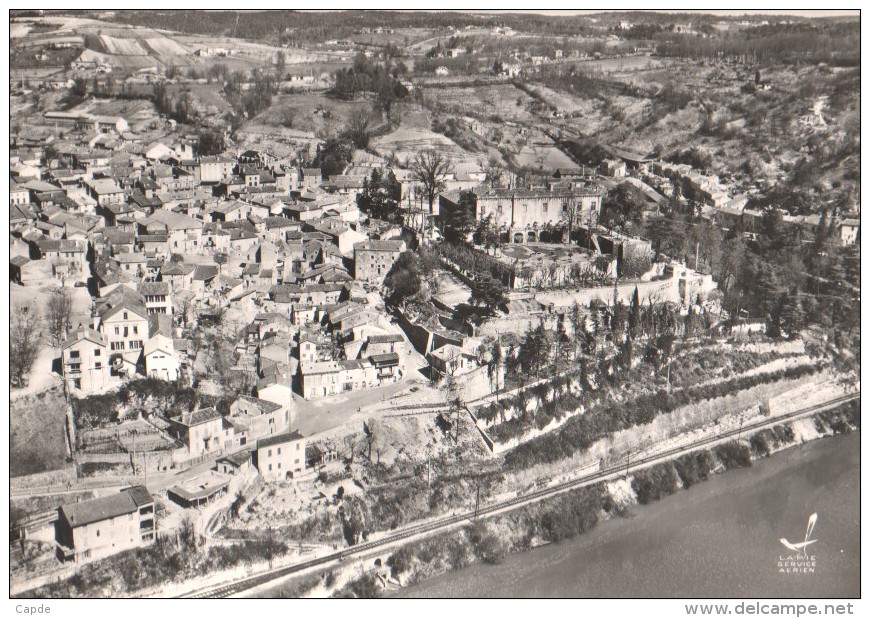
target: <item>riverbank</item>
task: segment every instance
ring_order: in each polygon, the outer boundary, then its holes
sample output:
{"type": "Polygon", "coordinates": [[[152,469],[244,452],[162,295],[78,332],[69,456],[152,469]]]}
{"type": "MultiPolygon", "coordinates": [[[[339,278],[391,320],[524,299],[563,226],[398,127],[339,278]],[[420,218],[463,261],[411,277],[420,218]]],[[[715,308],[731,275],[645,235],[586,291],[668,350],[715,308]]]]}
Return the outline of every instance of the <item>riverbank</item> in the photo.
{"type": "MultiPolygon", "coordinates": [[[[858,403],[744,437],[739,447],[700,452],[630,475],[628,480],[589,487],[476,524],[466,529],[413,543],[394,552],[379,567],[360,561],[325,573],[308,591],[293,590],[307,596],[365,596],[389,594],[400,596],[735,596],[744,590],[723,572],[743,574],[756,583],[752,568],[740,568],[742,561],[752,566],[752,557],[765,562],[769,552],[775,564],[780,547],[778,539],[789,534],[790,527],[805,528],[807,506],[792,504],[797,496],[814,496],[835,484],[827,477],[822,487],[799,489],[780,495],[781,480],[773,484],[775,501],[759,505],[760,513],[743,512],[747,499],[741,492],[763,497],[771,464],[784,475],[794,463],[793,459],[828,442],[821,441],[766,460],[769,454],[828,435],[850,433],[860,427],[858,403]],[[565,573],[586,572],[582,582],[568,582],[560,589],[558,572],[545,577],[556,589],[525,581],[522,576],[550,563],[561,564],[565,573]],[[688,569],[684,575],[657,577],[659,565],[667,556],[688,569]],[[750,464],[757,461],[755,469],[739,471],[685,492],[686,488],[727,469],[750,464]],[[640,554],[629,548],[622,552],[605,549],[622,537],[631,537],[640,554]],[[620,562],[604,577],[593,577],[612,554],[620,562]],[[740,547],[742,538],[753,539],[742,553],[725,561],[722,554],[740,547]],[[693,550],[712,530],[715,543],[696,555],[693,550]],[[650,502],[681,489],[677,496],[650,506],[637,506],[642,502],[650,502]],[[728,529],[729,521],[737,527],[735,539],[717,533],[728,529]],[[652,556],[645,580],[641,566],[643,556],[652,556]],[[582,557],[581,565],[563,564],[574,554],[582,557]],[[695,519],[680,518],[679,513],[697,511],[695,519]],[[723,484],[738,486],[723,493],[716,489],[723,484]],[[530,551],[525,550],[549,541],[561,541],[530,551]],[[669,514],[661,517],[644,515],[650,510],[669,514]],[[701,573],[704,581],[685,579],[701,573]],[[758,486],[758,491],[742,486],[742,482],[758,486]],[[722,499],[702,499],[708,492],[722,499]],[[678,588],[666,590],[661,587],[669,582],[678,588]],[[756,551],[766,544],[770,552],[756,551]],[[701,507],[712,502],[717,508],[701,507]]],[[[818,591],[817,596],[849,596],[847,566],[840,565],[836,583],[819,576],[815,580],[832,591],[818,591]]],[[[256,596],[283,596],[293,581],[258,590],[256,596]]],[[[773,587],[766,596],[799,596],[810,593],[773,587]]],[[[857,531],[857,504],[840,510],[843,515],[852,514],[857,531]]],[[[829,472],[846,474],[851,465],[842,461],[829,472]]],[[[810,479],[820,476],[812,467],[803,470],[810,479]]],[[[857,480],[857,462],[851,467],[857,480]]],[[[836,528],[849,529],[847,522],[836,528]]],[[[837,502],[832,496],[824,504],[837,502]]],[[[858,434],[851,438],[858,445],[858,434]]],[[[839,505],[847,502],[841,495],[839,505]]]]}

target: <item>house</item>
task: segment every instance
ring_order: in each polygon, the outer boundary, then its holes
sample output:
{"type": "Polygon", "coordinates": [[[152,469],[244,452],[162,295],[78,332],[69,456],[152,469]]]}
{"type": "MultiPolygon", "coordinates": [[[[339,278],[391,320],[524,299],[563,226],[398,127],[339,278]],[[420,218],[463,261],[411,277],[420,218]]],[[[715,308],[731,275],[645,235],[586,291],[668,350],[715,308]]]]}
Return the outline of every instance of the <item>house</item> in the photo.
{"type": "Polygon", "coordinates": [[[313,399],[357,390],[361,390],[378,386],[379,382],[376,367],[369,360],[342,360],[336,361],[300,362],[300,387],[302,396],[306,399],[313,399]]]}
{"type": "Polygon", "coordinates": [[[860,241],[860,219],[845,219],[840,223],[839,230],[841,243],[844,245],[858,244],[860,241]]]}
{"type": "Polygon", "coordinates": [[[441,376],[453,376],[460,375],[474,369],[477,365],[474,356],[460,346],[448,343],[428,353],[427,358],[431,367],[435,371],[441,376]]]}
{"type": "Polygon", "coordinates": [[[256,448],[254,452],[254,462],[261,476],[268,481],[274,481],[287,478],[297,478],[303,474],[305,469],[305,438],[298,432],[274,435],[257,441],[256,448]]]}
{"type": "Polygon", "coordinates": [[[141,278],[144,276],[147,264],[148,258],[143,252],[120,252],[112,257],[118,264],[119,270],[132,277],[141,278]]]}
{"type": "Polygon", "coordinates": [[[142,296],[149,315],[158,314],[163,314],[172,315],[172,289],[170,283],[165,281],[149,281],[138,284],[138,291],[142,296]]]}
{"type": "Polygon", "coordinates": [[[113,369],[130,373],[135,373],[144,343],[149,333],[148,312],[139,295],[120,285],[109,297],[100,300],[96,308],[96,318],[100,332],[106,340],[113,369]]]}
{"type": "Polygon", "coordinates": [[[293,393],[289,378],[275,374],[265,377],[258,382],[256,388],[257,395],[260,399],[272,402],[280,405],[288,410],[292,410],[293,393]]]}
{"type": "Polygon", "coordinates": [[[45,271],[44,264],[39,261],[34,261],[20,254],[10,258],[10,280],[23,285],[46,277],[47,273],[45,271]]]}
{"type": "Polygon", "coordinates": [[[401,254],[407,249],[404,240],[369,240],[354,244],[354,278],[358,281],[381,285],[385,277],[401,254]]]}
{"type": "Polygon", "coordinates": [[[212,157],[202,157],[199,162],[199,181],[204,184],[216,184],[230,177],[235,166],[235,161],[229,157],[223,156],[214,156],[212,157]]]}
{"type": "Polygon", "coordinates": [[[154,314],[149,317],[149,337],[144,343],[145,374],[150,377],[171,381],[178,380],[181,376],[180,362],[175,350],[171,316],[163,314],[154,314]]]}
{"type": "Polygon", "coordinates": [[[312,231],[320,232],[330,238],[332,242],[336,245],[343,256],[348,257],[353,257],[354,245],[367,239],[366,235],[356,230],[348,223],[338,218],[325,218],[315,222],[306,223],[304,227],[312,231]]]}
{"type": "Polygon", "coordinates": [[[275,402],[248,396],[241,396],[231,404],[229,417],[232,423],[237,426],[241,425],[247,430],[247,440],[257,440],[275,434],[281,434],[289,431],[292,423],[291,410],[283,405],[275,402]]]}
{"type": "Polygon", "coordinates": [[[138,222],[140,234],[165,234],[170,251],[174,253],[197,252],[202,246],[202,231],[204,222],[173,211],[164,209],[156,211],[151,215],[138,222]]]}
{"type": "Polygon", "coordinates": [[[170,262],[160,269],[160,280],[169,283],[171,290],[175,292],[186,289],[191,289],[194,275],[197,267],[192,264],[170,262]]]}
{"type": "Polygon", "coordinates": [[[100,179],[90,180],[86,182],[87,194],[95,200],[99,206],[106,206],[112,204],[122,204],[125,200],[125,195],[123,190],[114,180],[106,178],[107,179],[100,179]]]}
{"type": "Polygon", "coordinates": [[[72,392],[88,393],[100,390],[106,387],[109,382],[109,362],[106,339],[99,333],[90,328],[82,327],[72,333],[63,343],[61,347],[63,374],[67,384],[67,388],[72,392]]]}
{"type": "Polygon", "coordinates": [[[121,134],[129,131],[129,124],[124,118],[112,116],[94,116],[90,121],[94,130],[98,133],[104,133],[113,132],[119,134],[121,134]]]}
{"type": "Polygon", "coordinates": [[[232,444],[231,427],[225,423],[223,417],[215,408],[211,407],[183,413],[181,416],[169,419],[170,426],[169,431],[170,435],[185,444],[191,457],[193,458],[217,452],[232,444]]]}
{"type": "Polygon", "coordinates": [[[80,241],[70,240],[42,240],[35,243],[37,247],[40,258],[51,264],[52,275],[57,277],[76,276],[87,273],[86,244],[80,241]]]}
{"type": "Polygon", "coordinates": [[[626,176],[627,171],[627,167],[624,161],[616,159],[609,159],[602,161],[600,166],[601,172],[604,175],[618,178],[626,176]]]}
{"type": "Polygon", "coordinates": [[[306,189],[313,189],[319,186],[322,181],[322,172],[320,168],[302,168],[301,188],[306,189]]]}
{"type": "Polygon", "coordinates": [[[156,534],[155,502],[146,487],[139,485],[122,490],[118,493],[61,506],[58,510],[58,519],[55,525],[58,556],[62,562],[70,561],[80,564],[134,548],[147,546],[154,543],[156,534]]]}
{"type": "Polygon", "coordinates": [[[246,474],[252,467],[252,455],[250,450],[243,450],[218,459],[215,468],[221,474],[233,476],[246,474]]]}
{"type": "Polygon", "coordinates": [[[465,212],[468,204],[472,207],[475,221],[481,221],[492,215],[493,224],[499,228],[509,243],[544,242],[553,242],[553,237],[560,240],[567,236],[567,218],[571,216],[573,225],[595,224],[599,218],[604,189],[594,184],[579,186],[573,183],[570,189],[551,190],[547,189],[477,189],[470,191],[443,193],[439,196],[439,212],[443,222],[454,220],[465,212]]]}
{"type": "Polygon", "coordinates": [[[187,479],[167,490],[167,497],[184,508],[197,508],[215,502],[228,491],[230,479],[216,470],[207,470],[202,473],[187,479]]]}
{"type": "Polygon", "coordinates": [[[13,181],[10,181],[10,205],[25,205],[30,203],[30,191],[13,181]]]}

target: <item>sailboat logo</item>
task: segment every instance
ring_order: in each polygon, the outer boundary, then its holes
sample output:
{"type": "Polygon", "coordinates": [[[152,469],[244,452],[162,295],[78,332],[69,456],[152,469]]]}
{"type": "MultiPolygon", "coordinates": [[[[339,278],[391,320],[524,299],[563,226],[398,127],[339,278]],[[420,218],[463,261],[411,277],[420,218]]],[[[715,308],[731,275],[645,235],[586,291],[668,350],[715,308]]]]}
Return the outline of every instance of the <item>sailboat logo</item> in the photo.
{"type": "Polygon", "coordinates": [[[816,542],[816,540],[811,538],[817,519],[817,513],[813,513],[809,518],[804,540],[803,542],[793,543],[782,537],[780,541],[785,547],[805,557],[808,555],[807,547],[816,542]]]}

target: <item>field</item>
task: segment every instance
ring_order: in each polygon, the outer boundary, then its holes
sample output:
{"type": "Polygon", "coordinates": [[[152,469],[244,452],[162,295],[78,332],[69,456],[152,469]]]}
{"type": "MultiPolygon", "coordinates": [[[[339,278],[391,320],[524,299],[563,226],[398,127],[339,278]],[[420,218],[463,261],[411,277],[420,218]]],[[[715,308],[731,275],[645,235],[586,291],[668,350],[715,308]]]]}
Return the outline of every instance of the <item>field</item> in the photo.
{"type": "Polygon", "coordinates": [[[512,121],[522,123],[530,123],[540,121],[527,109],[534,99],[520,89],[508,84],[499,85],[446,88],[440,90],[426,89],[425,94],[426,104],[442,111],[459,115],[470,115],[480,118],[497,118],[501,121],[512,121]]]}
{"type": "Polygon", "coordinates": [[[135,39],[120,39],[103,34],[99,36],[106,53],[114,55],[126,55],[143,56],[148,54],[145,48],[135,39]]]}
{"type": "Polygon", "coordinates": [[[381,155],[387,157],[394,155],[402,162],[412,159],[417,153],[427,149],[434,149],[449,156],[457,163],[476,159],[447,137],[441,134],[425,129],[410,129],[401,127],[395,131],[372,141],[372,148],[381,155]]]}
{"type": "Polygon", "coordinates": [[[191,52],[174,40],[166,37],[160,37],[158,38],[148,38],[144,40],[146,46],[156,54],[164,56],[181,55],[185,55],[191,52]]]}
{"type": "Polygon", "coordinates": [[[555,146],[539,146],[527,145],[522,147],[518,153],[513,156],[519,166],[523,167],[553,169],[563,167],[573,167],[575,164],[571,158],[555,146]]]}
{"type": "Polygon", "coordinates": [[[19,476],[51,470],[66,466],[65,423],[65,403],[60,389],[56,388],[34,395],[28,395],[17,398],[11,403],[9,416],[10,432],[10,476],[19,476]]]}
{"type": "Polygon", "coordinates": [[[370,109],[371,103],[364,100],[352,101],[342,101],[333,99],[322,93],[293,93],[274,96],[271,106],[248,123],[248,128],[259,126],[275,128],[281,127],[288,109],[292,116],[292,129],[313,134],[341,130],[347,119],[355,109],[370,109]]]}

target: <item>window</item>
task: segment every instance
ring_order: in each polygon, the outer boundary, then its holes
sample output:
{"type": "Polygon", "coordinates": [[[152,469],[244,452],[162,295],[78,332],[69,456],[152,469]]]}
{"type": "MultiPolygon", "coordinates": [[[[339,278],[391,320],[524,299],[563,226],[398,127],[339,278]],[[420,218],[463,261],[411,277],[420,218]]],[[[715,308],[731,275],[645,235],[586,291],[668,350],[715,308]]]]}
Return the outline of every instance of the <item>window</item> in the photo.
{"type": "Polygon", "coordinates": [[[98,361],[94,363],[94,368],[97,369],[101,369],[102,367],[102,363],[98,361]]]}
{"type": "Polygon", "coordinates": [[[101,351],[98,347],[97,349],[94,349],[94,356],[96,357],[100,357],[101,355],[101,351]]]}
{"type": "Polygon", "coordinates": [[[277,455],[280,455],[281,453],[281,451],[280,446],[277,450],[277,455]]]}
{"type": "Polygon", "coordinates": [[[301,445],[302,444],[298,443],[296,445],[296,451],[301,450],[301,445]]]}
{"type": "Polygon", "coordinates": [[[300,462],[300,461],[298,458],[294,460],[294,464],[299,464],[300,462]]]}
{"type": "Polygon", "coordinates": [[[79,358],[80,354],[78,350],[71,350],[69,356],[70,354],[70,358],[79,358]]]}
{"type": "MultiPolygon", "coordinates": [[[[123,336],[126,337],[129,335],[129,331],[128,327],[125,326],[123,330],[123,336]]],[[[125,320],[126,318],[126,313],[125,315],[125,320]]]]}
{"type": "Polygon", "coordinates": [[[277,465],[277,469],[279,470],[281,469],[281,465],[280,461],[277,465]]]}
{"type": "Polygon", "coordinates": [[[548,203],[544,202],[542,206],[543,212],[545,214],[549,213],[548,212],[548,203]]]}
{"type": "Polygon", "coordinates": [[[270,448],[268,451],[268,456],[271,457],[272,455],[272,451],[270,448]]]}
{"type": "Polygon", "coordinates": [[[138,326],[133,326],[133,335],[138,334],[138,326]]]}
{"type": "Polygon", "coordinates": [[[100,538],[100,531],[98,528],[96,531],[96,537],[100,538]]]}
{"type": "Polygon", "coordinates": [[[127,312],[123,312],[123,319],[126,320],[128,319],[128,314],[127,312]]]}
{"type": "Polygon", "coordinates": [[[120,335],[120,328],[116,326],[115,329],[115,335],[120,335]]]}
{"type": "Polygon", "coordinates": [[[272,471],[272,464],[269,464],[268,467],[268,471],[272,471]]]}

